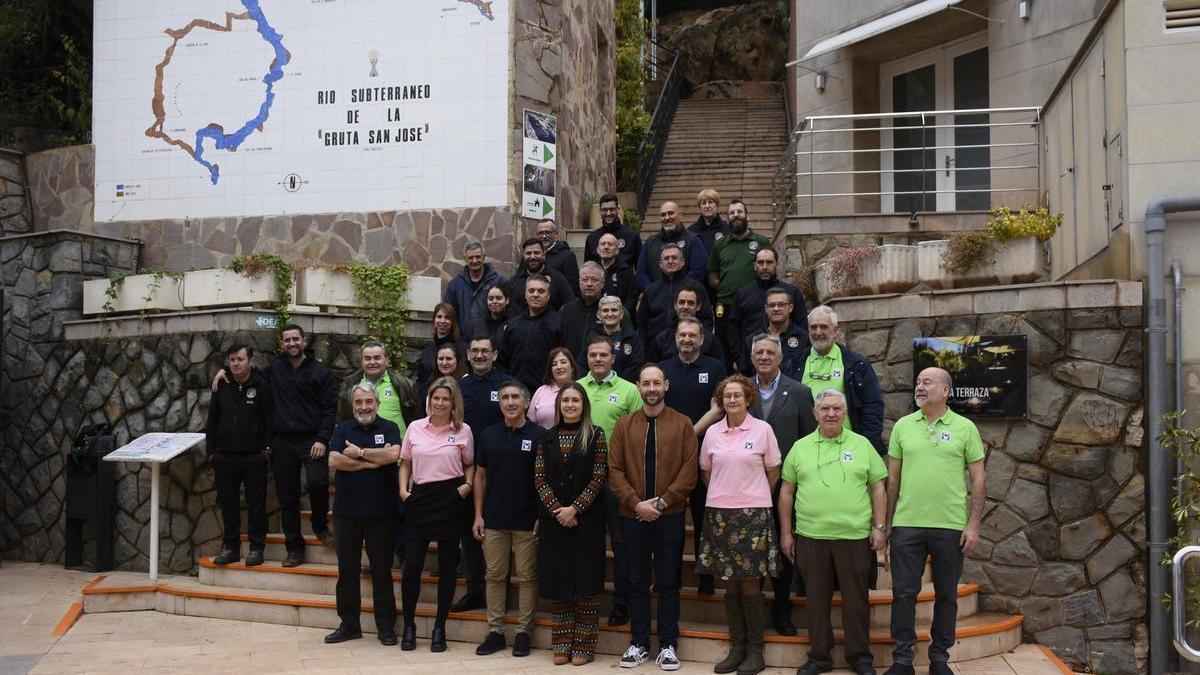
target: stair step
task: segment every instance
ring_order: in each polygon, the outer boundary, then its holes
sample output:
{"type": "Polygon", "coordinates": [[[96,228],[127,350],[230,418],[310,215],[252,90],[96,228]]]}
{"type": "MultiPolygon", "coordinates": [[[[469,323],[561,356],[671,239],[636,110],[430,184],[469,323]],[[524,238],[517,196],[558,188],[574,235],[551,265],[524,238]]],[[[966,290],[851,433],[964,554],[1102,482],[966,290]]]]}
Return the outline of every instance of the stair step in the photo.
{"type": "MultiPolygon", "coordinates": [[[[141,574],[115,572],[84,589],[85,612],[123,611],[132,607],[182,615],[328,628],[333,630],[339,623],[333,598],[326,595],[278,591],[250,590],[206,585],[191,577],[171,577],[149,585],[141,574]]],[[[1020,644],[1022,617],[992,614],[978,614],[958,620],[957,643],[951,653],[951,661],[974,660],[1007,651],[1020,644]]],[[[723,623],[681,621],[680,657],[710,664],[724,657],[729,636],[723,623]]],[[[807,635],[783,636],[767,634],[765,656],[768,666],[791,667],[803,661],[808,642],[807,635]]],[[[485,612],[452,613],[446,626],[448,640],[476,643],[487,629],[485,612]]],[[[628,645],[628,626],[612,627],[601,625],[597,653],[620,655],[628,645]]],[[[892,641],[888,631],[875,628],[869,637],[878,668],[890,665],[892,641]]],[[[418,637],[424,640],[430,635],[435,606],[422,602],[415,613],[418,637]]],[[[550,644],[550,619],[543,616],[536,619],[532,646],[546,650],[550,644]]],[[[919,623],[917,655],[918,665],[927,662],[928,628],[919,623]]],[[[363,602],[361,622],[365,632],[375,632],[371,603],[363,602]]],[[[836,665],[843,665],[839,647],[834,654],[836,665]]],[[[516,624],[515,614],[505,616],[506,624],[516,624]]],[[[836,634],[837,643],[843,642],[839,630],[836,634]]]]}
{"type": "MultiPolygon", "coordinates": [[[[210,557],[201,557],[199,561],[200,581],[208,585],[256,590],[285,591],[333,595],[336,589],[337,573],[336,564],[307,563],[293,568],[283,568],[278,561],[268,561],[261,566],[247,567],[241,562],[221,566],[215,565],[210,557]]],[[[680,593],[682,616],[700,622],[721,622],[724,615],[724,592],[720,587],[715,595],[701,595],[686,586],[680,593]]],[[[870,591],[871,626],[886,627],[890,620],[891,592],[887,590],[870,591]]],[[[958,617],[974,615],[978,609],[978,584],[959,584],[958,589],[958,617]]],[[[934,597],[931,582],[926,582],[918,596],[917,611],[918,621],[931,622],[934,597]]],[[[423,597],[435,597],[437,577],[427,572],[421,575],[423,597]]],[[[794,613],[798,627],[806,625],[804,611],[807,599],[792,597],[791,604],[799,610],[794,613]]],[[[395,593],[399,599],[402,573],[394,568],[391,574],[395,593]]],[[[362,575],[362,593],[365,599],[370,599],[372,583],[369,576],[362,575]]],[[[517,583],[510,581],[509,596],[510,606],[514,607],[517,600],[517,583]]],[[[549,603],[539,602],[538,611],[550,611],[549,603]]],[[[840,612],[835,611],[834,626],[841,627],[840,612]]],[[[841,605],[841,594],[835,594],[833,600],[835,608],[841,605]]],[[[465,579],[458,577],[455,584],[461,589],[465,588],[465,579]]],[[[768,591],[764,595],[768,603],[774,595],[768,591]]],[[[611,593],[611,584],[607,584],[606,596],[611,593]]]]}

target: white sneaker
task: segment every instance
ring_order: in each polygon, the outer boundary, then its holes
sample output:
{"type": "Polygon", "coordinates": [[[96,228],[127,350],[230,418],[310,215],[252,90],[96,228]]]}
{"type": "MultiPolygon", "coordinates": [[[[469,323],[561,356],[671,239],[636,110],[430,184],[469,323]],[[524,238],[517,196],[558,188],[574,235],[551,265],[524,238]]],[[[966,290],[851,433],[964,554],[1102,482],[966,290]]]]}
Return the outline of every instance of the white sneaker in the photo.
{"type": "Polygon", "coordinates": [[[643,647],[636,645],[631,645],[622,656],[619,662],[620,666],[624,668],[634,668],[649,660],[648,651],[643,647]]]}
{"type": "Polygon", "coordinates": [[[673,671],[680,669],[680,663],[675,653],[674,649],[670,646],[666,646],[661,649],[657,657],[656,662],[663,671],[673,671]]]}

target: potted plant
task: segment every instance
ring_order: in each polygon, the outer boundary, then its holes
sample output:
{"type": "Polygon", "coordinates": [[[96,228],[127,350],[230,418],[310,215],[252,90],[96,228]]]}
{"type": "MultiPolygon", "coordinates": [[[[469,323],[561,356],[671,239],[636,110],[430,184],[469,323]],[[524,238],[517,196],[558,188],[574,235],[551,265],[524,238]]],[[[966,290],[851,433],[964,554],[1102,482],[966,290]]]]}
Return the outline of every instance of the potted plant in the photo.
{"type": "Polygon", "coordinates": [[[292,302],[294,281],[292,265],[275,254],[254,254],[235,258],[228,268],[217,268],[191,271],[184,274],[183,291],[183,301],[186,308],[203,307],[249,305],[267,303],[274,307],[280,327],[290,322],[290,306],[292,302]]]}
{"type": "Polygon", "coordinates": [[[916,283],[916,247],[896,244],[858,246],[840,249],[826,257],[816,268],[814,278],[818,298],[823,301],[832,297],[881,294],[907,291],[916,283]]]}
{"type": "Polygon", "coordinates": [[[1051,238],[1061,224],[1062,213],[1052,214],[1043,205],[1035,209],[1026,204],[1014,212],[1008,207],[995,208],[989,217],[986,230],[956,234],[948,240],[927,241],[919,244],[918,265],[920,281],[937,288],[942,288],[1031,282],[1041,278],[1044,272],[1043,242],[1051,238]]]}
{"type": "Polygon", "coordinates": [[[144,270],[140,273],[121,273],[109,279],[98,279],[84,282],[83,314],[135,312],[145,313],[150,310],[178,311],[183,309],[181,286],[182,274],[166,270],[144,270]]]}

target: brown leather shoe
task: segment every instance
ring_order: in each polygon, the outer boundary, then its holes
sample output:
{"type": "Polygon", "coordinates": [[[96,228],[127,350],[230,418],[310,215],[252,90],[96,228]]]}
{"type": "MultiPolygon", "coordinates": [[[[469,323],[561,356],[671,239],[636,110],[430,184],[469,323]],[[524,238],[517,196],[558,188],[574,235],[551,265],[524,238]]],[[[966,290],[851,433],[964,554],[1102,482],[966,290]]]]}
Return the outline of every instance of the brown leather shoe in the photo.
{"type": "Polygon", "coordinates": [[[295,552],[289,552],[282,563],[282,567],[287,568],[296,567],[303,563],[305,557],[303,551],[297,551],[295,552]]]}

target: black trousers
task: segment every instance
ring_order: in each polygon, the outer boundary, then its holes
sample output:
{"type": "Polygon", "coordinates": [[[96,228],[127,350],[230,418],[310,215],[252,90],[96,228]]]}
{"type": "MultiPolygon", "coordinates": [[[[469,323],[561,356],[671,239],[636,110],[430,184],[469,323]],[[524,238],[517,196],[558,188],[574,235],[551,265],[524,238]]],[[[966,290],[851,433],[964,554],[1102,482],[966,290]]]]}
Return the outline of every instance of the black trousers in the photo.
{"type": "MultiPolygon", "coordinates": [[[[691,512],[693,527],[693,547],[694,559],[698,562],[701,545],[701,533],[703,528],[705,507],[707,495],[707,487],[702,478],[698,478],[689,496],[689,507],[691,512]]],[[[698,575],[701,581],[714,582],[713,575],[702,574],[698,575]]]]}
{"type": "Polygon", "coordinates": [[[630,597],[631,643],[649,649],[651,618],[651,572],[658,596],[657,629],[660,649],[666,646],[676,647],[679,639],[681,568],[684,536],[684,512],[665,514],[653,522],[642,522],[633,518],[621,517],[629,575],[628,580],[630,597]]]}
{"type": "Polygon", "coordinates": [[[893,587],[891,634],[895,642],[893,661],[899,664],[912,664],[914,647],[916,643],[915,614],[917,596],[921,588],[921,580],[927,554],[930,559],[935,596],[929,655],[930,662],[947,662],[956,636],[957,598],[957,585],[963,568],[963,556],[960,546],[961,531],[941,528],[902,527],[894,527],[890,542],[890,553],[893,587]]]}
{"type": "Polygon", "coordinates": [[[610,542],[610,547],[613,552],[613,600],[614,606],[622,606],[628,608],[630,599],[629,582],[629,564],[619,510],[619,501],[606,482],[601,496],[605,513],[605,520],[610,542]]]}
{"type": "Polygon", "coordinates": [[[268,462],[266,456],[260,452],[248,453],[232,453],[216,452],[211,458],[218,503],[222,512],[223,524],[223,548],[236,552],[240,551],[240,520],[241,489],[244,485],[247,516],[247,528],[251,550],[264,551],[267,528],[266,503],[268,470],[268,462]]]}
{"type": "Polygon", "coordinates": [[[310,451],[313,440],[295,441],[272,439],[272,464],[281,515],[281,523],[288,552],[302,552],[304,548],[300,517],[301,474],[305,475],[312,512],[312,524],[314,532],[319,534],[328,530],[329,488],[328,453],[316,460],[310,459],[310,451]]]}
{"type": "MultiPolygon", "coordinates": [[[[461,546],[461,553],[466,584],[467,594],[481,599],[485,597],[485,562],[481,542],[475,539],[472,532],[472,528],[474,521],[474,508],[465,508],[464,513],[464,526],[460,540],[461,546]]],[[[468,495],[468,499],[474,498],[468,495]]]]}
{"type": "MultiPolygon", "coordinates": [[[[405,626],[415,624],[415,614],[419,600],[424,562],[430,541],[410,538],[406,542],[406,548],[401,587],[405,626]]],[[[457,538],[438,540],[437,559],[438,569],[436,623],[444,626],[452,603],[457,579],[456,570],[459,558],[459,542],[457,538]]]]}
{"type": "Polygon", "coordinates": [[[361,596],[361,550],[364,545],[371,568],[372,596],[377,632],[395,631],[396,604],[391,571],[391,562],[395,546],[395,519],[354,519],[334,518],[337,556],[338,560],[338,578],[336,586],[336,605],[342,627],[360,630],[361,596]]]}
{"type": "MultiPolygon", "coordinates": [[[[793,564],[786,557],[781,554],[778,558],[778,576],[771,577],[773,595],[772,608],[775,613],[791,612],[792,607],[790,599],[791,593],[798,576],[795,572],[793,564]]],[[[777,542],[780,532],[780,523],[777,509],[772,508],[773,525],[777,542]]],[[[803,597],[806,592],[804,579],[800,577],[797,597],[803,597]]],[[[772,502],[778,504],[780,481],[773,492],[772,502]]]]}

